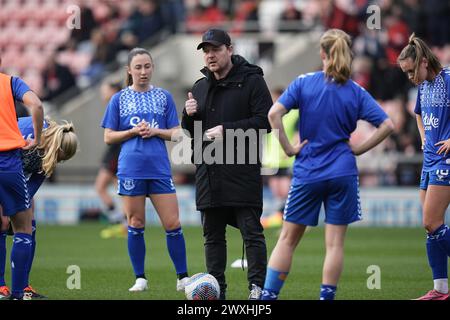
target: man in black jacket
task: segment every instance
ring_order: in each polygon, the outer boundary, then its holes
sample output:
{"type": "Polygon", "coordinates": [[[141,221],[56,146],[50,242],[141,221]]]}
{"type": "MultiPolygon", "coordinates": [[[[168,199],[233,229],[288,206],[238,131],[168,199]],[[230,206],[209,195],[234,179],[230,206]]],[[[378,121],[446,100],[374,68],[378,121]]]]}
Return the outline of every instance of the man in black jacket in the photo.
{"type": "Polygon", "coordinates": [[[193,161],[196,166],[196,207],[201,212],[207,269],[219,282],[221,289],[221,298],[225,299],[226,286],[225,274],[227,255],[225,232],[228,224],[238,228],[244,241],[248,263],[249,299],[258,299],[265,279],[267,258],[266,245],[260,218],[262,211],[262,180],[259,153],[261,132],[267,132],[271,129],[267,116],[272,103],[271,96],[264,79],[262,69],[247,62],[243,57],[234,54],[229,35],[224,30],[210,29],[202,36],[202,41],[197,48],[203,50],[206,67],[200,70],[205,76],[195,83],[183,110],[182,127],[189,132],[193,140],[193,161]],[[226,151],[220,148],[226,145],[226,151]]]}

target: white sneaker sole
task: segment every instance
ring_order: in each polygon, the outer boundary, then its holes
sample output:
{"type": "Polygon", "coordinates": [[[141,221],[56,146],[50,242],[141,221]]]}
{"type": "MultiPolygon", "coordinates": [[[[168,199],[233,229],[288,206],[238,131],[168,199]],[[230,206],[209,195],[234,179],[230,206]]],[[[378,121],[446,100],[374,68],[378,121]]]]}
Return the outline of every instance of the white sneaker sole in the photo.
{"type": "Polygon", "coordinates": [[[147,285],[146,287],[134,287],[134,286],[130,288],[129,291],[130,292],[140,292],[148,290],[148,289],[147,285]]]}

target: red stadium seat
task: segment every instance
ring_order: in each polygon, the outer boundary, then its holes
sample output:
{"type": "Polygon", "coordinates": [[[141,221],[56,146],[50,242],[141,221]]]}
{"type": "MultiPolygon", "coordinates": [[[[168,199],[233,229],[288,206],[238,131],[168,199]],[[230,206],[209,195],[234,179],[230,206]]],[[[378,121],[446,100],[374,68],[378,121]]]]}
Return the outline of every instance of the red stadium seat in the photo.
{"type": "Polygon", "coordinates": [[[5,68],[14,66],[14,64],[15,58],[21,55],[21,51],[19,47],[15,45],[9,45],[6,50],[2,53],[2,67],[5,68]]]}
{"type": "Polygon", "coordinates": [[[14,21],[19,22],[18,19],[18,15],[20,12],[20,8],[19,4],[15,1],[9,1],[1,8],[0,13],[4,17],[1,19],[9,21],[8,22],[8,23],[14,21]]]}
{"type": "Polygon", "coordinates": [[[29,67],[36,70],[40,71],[44,68],[45,62],[45,56],[43,55],[43,51],[39,49],[39,47],[35,44],[28,44],[24,49],[23,56],[29,67]]]}
{"type": "Polygon", "coordinates": [[[27,20],[33,19],[34,15],[39,9],[38,3],[34,2],[28,2],[23,5],[21,5],[19,10],[17,10],[16,15],[16,19],[22,24],[26,24],[27,20]]]}

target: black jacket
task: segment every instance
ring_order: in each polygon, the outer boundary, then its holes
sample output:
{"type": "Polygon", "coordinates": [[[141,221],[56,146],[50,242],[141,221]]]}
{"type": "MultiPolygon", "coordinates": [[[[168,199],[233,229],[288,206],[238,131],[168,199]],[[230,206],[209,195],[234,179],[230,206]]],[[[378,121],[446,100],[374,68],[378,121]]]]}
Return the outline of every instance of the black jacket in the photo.
{"type": "Polygon", "coordinates": [[[232,139],[226,139],[226,130],[246,129],[256,129],[254,136],[260,137],[258,129],[264,129],[269,133],[270,127],[267,116],[272,103],[271,96],[264,79],[262,68],[248,63],[242,56],[232,55],[233,67],[225,78],[217,81],[212,73],[205,67],[201,71],[205,76],[194,84],[192,91],[194,97],[197,101],[198,109],[195,115],[189,116],[183,110],[182,128],[188,130],[192,139],[193,161],[197,168],[196,173],[196,204],[198,210],[224,206],[241,207],[262,207],[262,185],[261,166],[258,155],[261,139],[245,139],[245,153],[237,151],[240,144],[232,143],[232,149],[225,148],[232,139]],[[219,125],[223,125],[225,138],[222,142],[203,141],[202,137],[205,131],[219,125]],[[207,161],[202,155],[209,154],[216,155],[210,150],[216,145],[222,143],[223,151],[222,163],[207,161]],[[202,135],[194,133],[194,121],[201,121],[202,129],[202,135]],[[227,161],[226,156],[233,155],[229,152],[234,151],[234,161],[227,161]],[[241,164],[236,163],[239,156],[242,160],[241,164]],[[244,153],[246,158],[242,158],[244,153]]]}

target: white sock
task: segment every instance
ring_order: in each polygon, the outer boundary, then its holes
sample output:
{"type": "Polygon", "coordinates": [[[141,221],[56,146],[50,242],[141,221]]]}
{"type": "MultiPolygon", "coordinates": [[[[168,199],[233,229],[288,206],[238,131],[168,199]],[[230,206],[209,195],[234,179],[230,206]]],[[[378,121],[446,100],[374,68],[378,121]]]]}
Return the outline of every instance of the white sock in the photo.
{"type": "Polygon", "coordinates": [[[445,294],[449,293],[448,292],[448,279],[446,278],[442,278],[444,279],[434,279],[434,289],[439,292],[445,294]]]}

